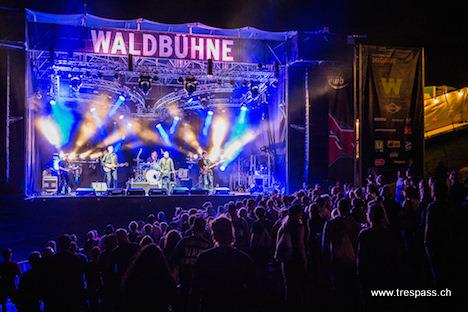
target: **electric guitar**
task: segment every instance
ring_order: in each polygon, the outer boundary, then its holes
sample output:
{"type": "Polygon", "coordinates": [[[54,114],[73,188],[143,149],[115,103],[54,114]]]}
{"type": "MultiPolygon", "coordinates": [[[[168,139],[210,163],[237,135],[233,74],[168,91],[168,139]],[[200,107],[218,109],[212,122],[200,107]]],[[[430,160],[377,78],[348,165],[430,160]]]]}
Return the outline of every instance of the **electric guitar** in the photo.
{"type": "Polygon", "coordinates": [[[106,173],[117,169],[119,167],[123,167],[128,166],[128,163],[126,161],[125,163],[111,164],[103,164],[103,169],[106,173]]]}
{"type": "Polygon", "coordinates": [[[201,173],[204,174],[208,174],[208,173],[211,169],[215,167],[224,161],[225,160],[220,160],[210,165],[202,167],[203,168],[200,168],[201,173]]]}

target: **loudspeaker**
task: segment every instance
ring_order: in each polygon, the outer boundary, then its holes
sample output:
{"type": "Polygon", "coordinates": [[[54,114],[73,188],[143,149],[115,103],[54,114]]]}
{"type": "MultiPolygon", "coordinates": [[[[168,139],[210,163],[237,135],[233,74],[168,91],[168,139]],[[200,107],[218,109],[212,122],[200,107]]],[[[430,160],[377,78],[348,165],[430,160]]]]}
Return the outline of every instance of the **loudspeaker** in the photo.
{"type": "Polygon", "coordinates": [[[151,188],[150,190],[149,188],[148,194],[149,196],[166,195],[167,195],[167,190],[164,188],[151,188]]]}
{"type": "Polygon", "coordinates": [[[217,194],[230,194],[230,189],[227,187],[218,187],[214,189],[214,193],[217,194]]]}
{"type": "Polygon", "coordinates": [[[126,193],[130,196],[145,196],[146,194],[146,193],[144,188],[129,188],[126,193]]]}
{"type": "Polygon", "coordinates": [[[185,194],[189,194],[189,189],[186,187],[175,187],[172,192],[172,194],[178,195],[185,194]]]}
{"type": "Polygon", "coordinates": [[[44,174],[42,181],[42,193],[45,194],[57,194],[58,190],[58,177],[56,176],[45,176],[44,174]]]}
{"type": "Polygon", "coordinates": [[[93,186],[91,187],[95,189],[95,192],[99,193],[103,193],[107,192],[107,184],[104,182],[92,182],[91,185],[93,186]]]}
{"type": "Polygon", "coordinates": [[[192,188],[190,191],[191,194],[209,194],[209,189],[205,188],[192,188]]]}
{"type": "Polygon", "coordinates": [[[94,188],[77,188],[76,191],[76,196],[96,196],[96,193],[94,188]]]}
{"type": "Polygon", "coordinates": [[[107,195],[114,196],[120,196],[125,195],[125,189],[121,188],[111,188],[107,189],[107,195]]]}

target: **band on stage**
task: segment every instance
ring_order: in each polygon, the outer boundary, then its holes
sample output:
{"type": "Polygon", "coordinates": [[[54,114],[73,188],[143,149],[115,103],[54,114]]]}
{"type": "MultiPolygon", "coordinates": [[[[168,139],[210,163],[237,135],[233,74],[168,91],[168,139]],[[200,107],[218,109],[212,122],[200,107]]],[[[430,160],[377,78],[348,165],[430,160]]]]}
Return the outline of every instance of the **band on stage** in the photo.
{"type": "MultiPolygon", "coordinates": [[[[135,176],[139,175],[141,179],[156,188],[161,188],[166,189],[170,194],[177,183],[177,174],[178,170],[175,169],[174,162],[168,151],[161,151],[162,157],[160,157],[157,151],[153,150],[145,162],[140,161],[138,154],[136,161],[137,161],[133,171],[135,176]]],[[[57,176],[58,185],[57,190],[57,194],[65,195],[74,191],[80,184],[80,178],[83,170],[81,165],[73,164],[65,153],[55,153],[48,169],[53,175],[57,176]]],[[[107,189],[118,187],[118,183],[119,171],[121,167],[129,166],[127,162],[119,163],[118,156],[114,149],[114,146],[108,146],[98,161],[103,173],[102,180],[106,185],[107,189]]],[[[206,151],[204,151],[199,155],[198,166],[199,173],[197,186],[209,189],[211,193],[214,189],[214,179],[213,170],[218,164],[210,160],[206,151]]]]}

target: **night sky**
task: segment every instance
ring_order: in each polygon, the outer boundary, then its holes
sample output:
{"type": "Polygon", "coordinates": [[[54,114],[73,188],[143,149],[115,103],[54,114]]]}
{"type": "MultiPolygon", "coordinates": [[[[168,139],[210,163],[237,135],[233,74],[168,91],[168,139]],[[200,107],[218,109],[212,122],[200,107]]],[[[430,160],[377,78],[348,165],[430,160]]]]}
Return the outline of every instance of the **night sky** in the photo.
{"type": "Polygon", "coordinates": [[[449,0],[435,3],[428,1],[421,3],[410,0],[353,1],[339,0],[315,1],[293,0],[219,0],[215,1],[203,0],[192,1],[182,0],[168,0],[164,1],[146,0],[117,1],[105,0],[48,0],[24,1],[0,0],[0,5],[20,8],[24,7],[51,13],[83,13],[83,3],[87,1],[87,12],[98,16],[123,19],[143,17],[154,21],[172,23],[201,22],[212,26],[229,28],[247,26],[253,26],[261,29],[274,31],[291,30],[314,30],[328,26],[332,32],[340,34],[366,34],[371,43],[398,46],[426,47],[426,85],[438,85],[445,84],[457,87],[468,86],[468,24],[464,7],[451,5],[449,0]]]}

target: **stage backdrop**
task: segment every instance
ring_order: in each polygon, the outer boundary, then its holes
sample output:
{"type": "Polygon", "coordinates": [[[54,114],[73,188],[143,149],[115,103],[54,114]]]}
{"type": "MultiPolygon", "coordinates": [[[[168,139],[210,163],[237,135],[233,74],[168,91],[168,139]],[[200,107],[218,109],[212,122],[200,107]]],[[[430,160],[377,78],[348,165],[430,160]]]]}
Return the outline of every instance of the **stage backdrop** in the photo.
{"type": "Polygon", "coordinates": [[[357,124],[359,128],[359,146],[357,153],[358,166],[355,177],[363,183],[366,176],[370,173],[382,173],[387,178],[391,178],[397,171],[411,167],[415,175],[421,175],[423,171],[423,138],[424,132],[423,109],[423,50],[419,48],[401,48],[361,45],[358,48],[357,62],[359,75],[358,102],[359,107],[357,124]]]}

